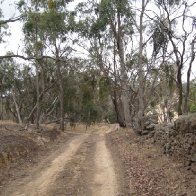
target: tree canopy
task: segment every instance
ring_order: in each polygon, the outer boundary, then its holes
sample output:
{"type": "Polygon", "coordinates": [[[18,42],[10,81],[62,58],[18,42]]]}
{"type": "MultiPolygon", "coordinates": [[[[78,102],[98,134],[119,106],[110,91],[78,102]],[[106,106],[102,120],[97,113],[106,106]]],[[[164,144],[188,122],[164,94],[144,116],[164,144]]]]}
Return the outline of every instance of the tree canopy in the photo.
{"type": "Polygon", "coordinates": [[[171,121],[171,116],[173,117],[195,111],[195,83],[194,76],[192,71],[195,63],[196,21],[192,11],[196,6],[194,1],[185,2],[180,0],[143,0],[139,1],[117,0],[103,0],[99,1],[89,0],[80,3],[70,0],[33,0],[29,1],[21,0],[16,4],[20,16],[16,18],[4,19],[2,10],[0,10],[0,44],[9,33],[9,23],[18,20],[23,24],[23,53],[2,53],[0,57],[0,71],[1,119],[12,119],[22,123],[36,123],[39,129],[39,123],[60,122],[60,129],[64,129],[66,121],[75,122],[80,121],[89,125],[94,122],[117,122],[124,127],[133,127],[139,132],[143,129],[145,117],[151,113],[159,116],[160,121],[171,121]],[[187,76],[186,81],[182,81],[185,72],[187,76]],[[26,62],[18,60],[20,58],[26,62]]]}

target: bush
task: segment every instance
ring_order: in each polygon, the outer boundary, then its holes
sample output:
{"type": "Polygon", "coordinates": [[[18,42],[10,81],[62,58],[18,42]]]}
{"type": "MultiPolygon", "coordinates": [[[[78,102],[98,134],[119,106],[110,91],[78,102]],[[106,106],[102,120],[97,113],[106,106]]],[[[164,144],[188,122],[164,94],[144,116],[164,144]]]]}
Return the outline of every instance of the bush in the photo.
{"type": "Polygon", "coordinates": [[[192,113],[196,113],[196,104],[194,103],[192,103],[190,107],[190,112],[192,113]]]}

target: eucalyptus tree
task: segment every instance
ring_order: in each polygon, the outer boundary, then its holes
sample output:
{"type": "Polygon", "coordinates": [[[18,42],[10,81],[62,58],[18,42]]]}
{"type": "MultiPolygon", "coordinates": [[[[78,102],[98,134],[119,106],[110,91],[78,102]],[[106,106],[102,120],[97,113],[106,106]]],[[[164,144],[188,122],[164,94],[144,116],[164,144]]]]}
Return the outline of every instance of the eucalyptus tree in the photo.
{"type": "Polygon", "coordinates": [[[9,105],[10,110],[12,113],[14,117],[20,124],[22,124],[21,107],[22,101],[21,103],[19,98],[18,100],[18,95],[20,91],[21,87],[21,82],[19,77],[19,73],[20,71],[18,67],[18,64],[12,59],[4,59],[0,61],[0,71],[1,89],[1,93],[3,105],[4,109],[5,107],[5,102],[8,107],[9,105]]]}
{"type": "MultiPolygon", "coordinates": [[[[148,72],[150,73],[150,71],[148,71],[149,64],[148,60],[147,55],[144,51],[146,46],[148,42],[151,38],[151,36],[147,37],[146,34],[148,29],[147,27],[149,23],[146,19],[147,11],[147,7],[150,1],[151,0],[141,0],[138,5],[138,9],[135,9],[134,14],[135,12],[136,17],[132,17],[134,26],[135,26],[135,33],[138,34],[139,39],[138,43],[139,47],[137,49],[137,64],[138,82],[138,86],[137,90],[138,94],[137,98],[138,100],[138,107],[137,116],[135,120],[135,124],[137,132],[141,132],[144,128],[144,120],[145,110],[147,106],[147,94],[146,83],[148,72]]],[[[154,85],[154,81],[152,84],[154,85]]]]}
{"type": "Polygon", "coordinates": [[[163,122],[168,123],[172,121],[176,113],[176,107],[177,103],[176,88],[175,77],[176,73],[174,68],[175,66],[169,62],[163,62],[165,63],[161,64],[159,72],[159,82],[157,87],[155,90],[156,93],[155,96],[154,96],[158,104],[157,105],[161,110],[160,118],[162,121],[163,122]]]}
{"type": "Polygon", "coordinates": [[[184,114],[188,114],[188,100],[190,97],[190,83],[191,83],[190,79],[192,68],[192,66],[195,60],[196,54],[195,48],[196,42],[196,34],[195,34],[191,41],[190,46],[190,54],[189,59],[190,57],[189,65],[187,73],[186,87],[184,101],[184,105],[183,110],[184,114]]]}
{"type": "MultiPolygon", "coordinates": [[[[32,12],[32,5],[30,10],[27,13],[27,19],[24,26],[24,30],[26,37],[26,39],[30,49],[28,51],[32,52],[32,46],[35,48],[34,51],[38,64],[42,63],[38,59],[44,55],[44,53],[49,53],[54,62],[56,69],[56,77],[58,81],[59,94],[60,110],[60,129],[64,130],[64,100],[63,77],[63,72],[67,65],[66,61],[72,51],[71,43],[68,37],[68,34],[70,30],[69,17],[70,19],[71,15],[66,9],[66,4],[71,1],[55,1],[51,0],[47,1],[38,1],[32,0],[31,3],[35,6],[35,10],[32,12]]],[[[39,94],[39,92],[36,93],[39,94]]]]}
{"type": "Polygon", "coordinates": [[[162,47],[164,51],[168,51],[163,53],[164,57],[170,57],[170,61],[175,62],[177,71],[176,79],[178,92],[178,115],[181,115],[183,112],[183,90],[182,75],[182,71],[186,64],[189,63],[189,70],[187,74],[187,84],[188,84],[186,92],[186,96],[184,106],[184,111],[188,112],[187,111],[187,100],[189,92],[189,85],[191,68],[195,58],[195,53],[194,49],[189,48],[194,48],[195,40],[195,17],[191,13],[190,9],[196,5],[196,2],[193,1],[187,2],[179,0],[174,1],[166,0],[161,1],[155,1],[158,8],[160,10],[161,16],[156,15],[155,18],[157,18],[159,22],[159,26],[161,30],[159,33],[155,31],[154,37],[155,35],[154,42],[154,49],[155,53],[159,52],[162,47]]]}
{"type": "Polygon", "coordinates": [[[116,0],[110,1],[106,0],[102,0],[100,3],[99,12],[100,10],[100,20],[104,19],[106,24],[108,25],[111,30],[111,32],[114,37],[116,44],[116,49],[118,56],[120,67],[120,77],[121,91],[122,111],[124,123],[125,126],[130,126],[131,120],[130,110],[129,97],[129,92],[128,77],[125,57],[126,53],[125,49],[126,47],[126,39],[128,39],[133,33],[132,23],[133,24],[132,18],[132,14],[133,14],[131,9],[130,2],[126,0],[120,1],[116,0]]]}
{"type": "Polygon", "coordinates": [[[131,120],[130,111],[129,94],[130,94],[128,82],[128,76],[126,62],[126,48],[132,34],[133,34],[132,21],[131,17],[132,13],[131,11],[130,2],[125,0],[121,1],[113,0],[111,1],[107,0],[103,0],[98,3],[93,2],[95,1],[90,1],[86,4],[88,8],[84,10],[85,4],[83,3],[79,4],[79,11],[85,15],[83,21],[79,20],[79,27],[87,27],[80,33],[84,37],[89,37],[91,46],[90,49],[90,54],[94,59],[96,65],[101,69],[102,73],[111,78],[111,81],[115,81],[115,86],[120,85],[118,93],[116,92],[117,88],[112,89],[117,96],[115,96],[115,105],[117,116],[119,116],[119,123],[123,126],[130,126],[131,120]]]}

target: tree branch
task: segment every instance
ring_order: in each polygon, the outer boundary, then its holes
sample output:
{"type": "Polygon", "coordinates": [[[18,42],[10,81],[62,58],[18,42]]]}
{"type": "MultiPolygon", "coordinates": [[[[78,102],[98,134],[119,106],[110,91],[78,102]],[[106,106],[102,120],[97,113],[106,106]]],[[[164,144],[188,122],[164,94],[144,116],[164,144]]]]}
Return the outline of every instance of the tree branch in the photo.
{"type": "Polygon", "coordinates": [[[0,20],[0,26],[11,22],[15,22],[23,18],[21,17],[23,16],[21,16],[14,18],[12,20],[12,18],[5,20],[0,20]]]}

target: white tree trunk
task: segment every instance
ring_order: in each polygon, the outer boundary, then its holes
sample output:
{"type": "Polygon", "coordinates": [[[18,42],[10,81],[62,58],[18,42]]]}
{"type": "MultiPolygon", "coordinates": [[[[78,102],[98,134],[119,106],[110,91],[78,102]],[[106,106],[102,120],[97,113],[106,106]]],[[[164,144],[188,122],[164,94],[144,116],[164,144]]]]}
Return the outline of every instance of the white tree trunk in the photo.
{"type": "Polygon", "coordinates": [[[12,93],[11,91],[12,95],[12,96],[15,107],[18,119],[19,124],[22,125],[22,121],[20,113],[19,107],[17,103],[14,90],[12,88],[12,93]]]}

